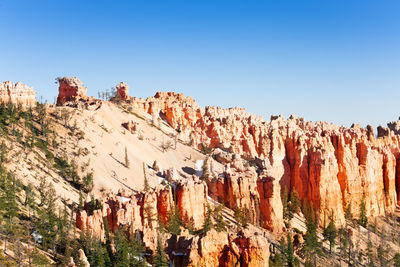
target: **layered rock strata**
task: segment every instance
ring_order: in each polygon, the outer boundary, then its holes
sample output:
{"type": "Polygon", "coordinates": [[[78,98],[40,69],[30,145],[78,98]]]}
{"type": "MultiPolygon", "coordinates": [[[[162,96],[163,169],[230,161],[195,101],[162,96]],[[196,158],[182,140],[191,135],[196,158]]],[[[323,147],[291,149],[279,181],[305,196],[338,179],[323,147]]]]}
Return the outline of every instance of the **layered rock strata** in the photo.
{"type": "Polygon", "coordinates": [[[6,81],[0,84],[0,103],[11,103],[25,107],[28,107],[36,105],[36,93],[33,88],[26,85],[20,82],[14,83],[10,81],[6,81]]]}
{"type": "Polygon", "coordinates": [[[57,99],[57,105],[62,105],[67,102],[72,101],[76,101],[82,99],[86,100],[87,99],[88,99],[86,92],[87,92],[87,87],[84,87],[82,83],[78,78],[74,77],[61,77],[63,78],[58,78],[59,87],[59,91],[57,99]]]}
{"type": "MultiPolygon", "coordinates": [[[[367,216],[376,216],[393,212],[399,199],[400,187],[400,176],[398,123],[391,123],[388,128],[380,128],[378,138],[371,127],[363,128],[356,124],[349,128],[341,127],[325,122],[312,123],[293,116],[286,120],[281,116],[272,116],[270,122],[265,121],[260,117],[247,113],[241,108],[224,109],[217,107],[201,108],[192,98],[174,93],[159,93],[145,100],[134,98],[131,103],[134,109],[160,117],[176,130],[180,139],[206,152],[211,148],[237,155],[257,165],[257,170],[243,173],[237,172],[237,176],[228,173],[223,179],[217,176],[210,187],[210,194],[217,198],[224,198],[223,202],[230,206],[248,205],[253,219],[266,228],[276,230],[283,226],[280,197],[285,186],[289,192],[296,190],[301,199],[311,202],[321,221],[328,215],[332,214],[337,225],[343,223],[345,210],[349,208],[354,216],[358,216],[361,202],[365,202],[367,216]]],[[[230,160],[225,157],[220,157],[225,165],[230,160]]]]}
{"type": "Polygon", "coordinates": [[[129,195],[117,194],[108,194],[98,200],[92,201],[88,201],[85,205],[84,209],[78,212],[76,218],[76,224],[78,228],[104,241],[105,237],[105,228],[108,227],[110,231],[115,232],[118,228],[127,227],[130,231],[143,233],[143,243],[154,251],[156,247],[158,222],[158,217],[166,225],[169,219],[170,212],[175,205],[179,208],[181,219],[184,225],[192,224],[195,231],[202,228],[207,210],[207,187],[205,183],[201,183],[190,181],[176,184],[175,197],[171,186],[164,187],[160,186],[148,192],[141,192],[129,195]],[[102,220],[106,217],[106,221],[102,220]]]}

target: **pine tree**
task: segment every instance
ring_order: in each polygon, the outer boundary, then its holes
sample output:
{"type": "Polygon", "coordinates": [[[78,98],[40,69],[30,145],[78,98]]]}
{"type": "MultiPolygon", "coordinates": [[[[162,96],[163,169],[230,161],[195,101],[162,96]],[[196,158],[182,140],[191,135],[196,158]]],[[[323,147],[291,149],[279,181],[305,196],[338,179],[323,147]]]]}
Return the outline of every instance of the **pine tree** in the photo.
{"type": "MultiPolygon", "coordinates": [[[[15,234],[16,229],[15,225],[14,220],[17,215],[19,210],[17,202],[16,193],[16,186],[14,178],[10,173],[6,172],[4,168],[0,165],[0,215],[2,212],[5,222],[5,232],[7,237],[5,239],[5,246],[4,251],[8,250],[7,249],[7,239],[15,234]]],[[[0,225],[1,227],[1,220],[0,225]]]]}
{"type": "Polygon", "coordinates": [[[147,168],[144,162],[143,161],[143,166],[144,182],[144,191],[147,192],[148,192],[150,188],[146,173],[146,170],[147,168]]]}
{"type": "Polygon", "coordinates": [[[400,253],[396,253],[393,258],[392,260],[395,267],[400,267],[400,253]]]}
{"type": "Polygon", "coordinates": [[[153,226],[153,221],[156,219],[154,218],[156,214],[154,213],[153,208],[150,204],[146,204],[144,208],[145,216],[146,219],[148,224],[152,230],[153,226]]]}
{"type": "Polygon", "coordinates": [[[206,158],[203,162],[202,170],[202,174],[200,178],[200,180],[204,181],[208,181],[209,176],[208,169],[208,165],[207,167],[208,162],[208,158],[206,158]]]}
{"type": "Polygon", "coordinates": [[[115,251],[115,265],[119,267],[129,267],[129,247],[128,242],[126,238],[126,234],[121,230],[117,230],[114,240],[116,253],[115,251]]]}
{"type": "Polygon", "coordinates": [[[238,208],[236,207],[234,210],[234,217],[237,223],[242,227],[246,229],[248,226],[250,218],[249,220],[249,218],[250,214],[248,209],[246,208],[248,207],[238,208]]]}
{"type": "Polygon", "coordinates": [[[289,209],[291,210],[292,214],[299,212],[300,208],[300,199],[299,195],[295,189],[293,189],[290,194],[290,202],[289,209]]]}
{"type": "Polygon", "coordinates": [[[222,214],[222,205],[218,205],[214,208],[213,215],[215,222],[215,229],[219,232],[225,231],[226,229],[226,223],[222,214]]]}
{"type": "Polygon", "coordinates": [[[346,258],[347,253],[347,249],[349,245],[348,238],[348,234],[346,229],[344,228],[340,228],[339,231],[339,248],[341,257],[346,258]]]}
{"type": "Polygon", "coordinates": [[[127,147],[125,147],[125,167],[128,168],[129,168],[130,164],[128,156],[127,147]]]}
{"type": "Polygon", "coordinates": [[[169,261],[168,263],[167,257],[165,253],[163,248],[161,238],[159,234],[157,240],[157,245],[156,254],[154,260],[154,266],[157,267],[168,267],[169,265],[169,261]]]}
{"type": "Polygon", "coordinates": [[[332,252],[332,249],[336,242],[337,230],[335,225],[331,219],[327,227],[323,229],[323,235],[324,239],[328,241],[330,246],[330,252],[332,252]]]}
{"type": "Polygon", "coordinates": [[[56,227],[57,221],[57,217],[55,211],[55,205],[57,197],[56,196],[56,192],[53,186],[50,183],[47,190],[44,192],[45,197],[43,200],[43,205],[41,209],[39,209],[39,218],[38,231],[42,238],[42,246],[46,251],[52,244],[54,252],[54,242],[56,239],[57,231],[56,227]]]}
{"type": "Polygon", "coordinates": [[[360,204],[360,214],[359,219],[358,221],[361,226],[366,227],[368,223],[368,219],[366,215],[366,212],[365,199],[363,198],[360,204]]]}
{"type": "Polygon", "coordinates": [[[168,221],[167,228],[169,233],[176,235],[180,235],[181,231],[180,227],[181,227],[182,224],[179,212],[179,208],[176,206],[174,206],[170,211],[168,215],[168,221]]]}
{"type": "Polygon", "coordinates": [[[287,224],[293,218],[293,214],[289,207],[288,198],[288,188],[285,186],[282,196],[283,213],[283,217],[287,224]]]}
{"type": "Polygon", "coordinates": [[[211,230],[213,225],[212,224],[212,219],[211,221],[212,215],[212,210],[210,206],[208,204],[207,206],[207,212],[201,232],[204,235],[206,235],[208,231],[210,231],[211,230]]]}
{"type": "Polygon", "coordinates": [[[345,213],[345,218],[348,220],[352,220],[351,207],[351,202],[347,205],[345,213]]]}
{"type": "Polygon", "coordinates": [[[306,261],[306,266],[316,266],[316,256],[321,254],[321,245],[319,241],[318,240],[317,231],[317,227],[314,220],[314,212],[312,207],[313,206],[309,204],[305,206],[307,207],[308,206],[306,221],[306,225],[307,231],[305,237],[305,245],[304,249],[306,261]]]}

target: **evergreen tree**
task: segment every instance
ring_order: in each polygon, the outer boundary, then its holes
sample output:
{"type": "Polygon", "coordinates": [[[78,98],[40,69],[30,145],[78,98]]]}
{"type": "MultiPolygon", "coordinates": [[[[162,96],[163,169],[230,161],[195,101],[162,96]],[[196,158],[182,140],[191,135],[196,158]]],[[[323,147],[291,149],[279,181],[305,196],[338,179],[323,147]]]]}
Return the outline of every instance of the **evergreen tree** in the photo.
{"type": "Polygon", "coordinates": [[[300,208],[300,199],[299,195],[295,189],[292,189],[291,193],[290,194],[290,202],[289,209],[291,210],[292,214],[297,213],[299,212],[300,208]]]}
{"type": "Polygon", "coordinates": [[[202,174],[200,178],[200,180],[204,181],[208,181],[209,176],[208,169],[208,158],[206,158],[203,162],[202,170],[202,174]]]}
{"type": "Polygon", "coordinates": [[[289,209],[288,202],[288,188],[285,186],[282,196],[283,213],[283,217],[286,222],[288,222],[292,219],[293,215],[290,211],[289,209]]]}
{"type": "Polygon", "coordinates": [[[146,173],[146,168],[147,168],[144,162],[143,161],[143,166],[144,182],[144,191],[147,192],[148,192],[150,188],[146,173]]]}
{"type": "Polygon", "coordinates": [[[306,261],[306,266],[316,266],[316,257],[321,254],[321,245],[319,241],[318,240],[317,231],[317,227],[314,220],[314,212],[312,206],[313,205],[308,204],[309,210],[307,210],[306,225],[307,231],[305,237],[305,245],[304,249],[306,261]]]}
{"type": "Polygon", "coordinates": [[[83,182],[83,190],[87,193],[88,193],[93,189],[94,185],[93,172],[88,173],[85,177],[84,175],[83,182]]]}
{"type": "Polygon", "coordinates": [[[39,216],[38,231],[42,238],[42,247],[46,250],[53,245],[53,252],[54,250],[54,241],[56,240],[57,230],[56,225],[57,227],[57,217],[55,211],[55,205],[57,197],[56,196],[56,192],[53,186],[49,184],[47,189],[44,194],[43,204],[42,208],[38,212],[39,216]]]}
{"type": "Polygon", "coordinates": [[[127,147],[125,147],[125,167],[128,168],[129,168],[130,164],[130,162],[128,156],[127,147]]]}
{"type": "Polygon", "coordinates": [[[351,207],[351,201],[346,208],[345,214],[345,218],[348,220],[352,220],[351,207]]]}
{"type": "Polygon", "coordinates": [[[288,267],[292,267],[295,266],[296,261],[296,257],[294,253],[294,249],[292,239],[292,237],[290,233],[288,233],[287,236],[287,243],[284,249],[284,256],[288,267]]]}
{"type": "Polygon", "coordinates": [[[145,217],[147,220],[147,222],[151,229],[153,228],[153,221],[155,220],[155,216],[156,214],[154,212],[152,207],[148,204],[146,204],[144,208],[145,216],[145,217]]]}
{"type": "Polygon", "coordinates": [[[114,240],[115,248],[115,265],[118,267],[129,267],[129,247],[128,242],[126,238],[126,234],[122,231],[121,230],[117,230],[114,240]]]}
{"type": "MultiPolygon", "coordinates": [[[[4,251],[8,250],[7,249],[7,239],[15,234],[16,229],[14,220],[17,215],[19,210],[17,202],[16,193],[16,187],[14,179],[11,174],[6,172],[2,166],[0,166],[0,214],[2,212],[5,223],[5,234],[6,234],[4,251]]],[[[1,220],[0,223],[1,226],[1,220]]]]}
{"type": "Polygon", "coordinates": [[[347,249],[349,245],[348,238],[348,234],[346,229],[344,228],[340,228],[338,232],[339,232],[339,248],[341,257],[346,258],[347,253],[347,249]]]}
{"type": "Polygon", "coordinates": [[[249,211],[247,208],[248,207],[238,208],[236,207],[234,210],[234,217],[237,223],[242,227],[246,229],[248,227],[249,221],[250,212],[249,211]]]}
{"type": "Polygon", "coordinates": [[[332,249],[336,242],[337,230],[335,225],[331,219],[327,227],[323,229],[323,235],[324,239],[328,241],[330,246],[330,252],[332,252],[332,249]]]}
{"type": "Polygon", "coordinates": [[[400,267],[400,253],[396,253],[393,258],[392,260],[395,267],[400,267]]]}
{"type": "Polygon", "coordinates": [[[204,235],[206,235],[208,231],[210,231],[211,230],[213,225],[212,224],[212,210],[210,206],[208,204],[207,207],[207,212],[201,232],[204,235]]]}
{"type": "Polygon", "coordinates": [[[169,261],[168,263],[167,257],[165,253],[163,248],[161,238],[159,234],[157,240],[157,245],[156,254],[154,260],[154,266],[157,267],[168,267],[169,265],[169,261]]]}
{"type": "Polygon", "coordinates": [[[222,214],[222,209],[223,209],[222,205],[217,205],[214,209],[213,213],[213,217],[215,221],[215,229],[219,232],[225,231],[226,229],[226,223],[222,214]]]}
{"type": "Polygon", "coordinates": [[[360,212],[359,219],[358,221],[361,226],[366,227],[368,223],[368,219],[366,215],[366,212],[365,199],[363,198],[360,204],[360,212]]]}
{"type": "Polygon", "coordinates": [[[168,222],[167,228],[169,233],[176,235],[180,235],[181,231],[180,227],[181,227],[182,224],[179,212],[179,208],[176,206],[175,206],[169,211],[168,222]]]}

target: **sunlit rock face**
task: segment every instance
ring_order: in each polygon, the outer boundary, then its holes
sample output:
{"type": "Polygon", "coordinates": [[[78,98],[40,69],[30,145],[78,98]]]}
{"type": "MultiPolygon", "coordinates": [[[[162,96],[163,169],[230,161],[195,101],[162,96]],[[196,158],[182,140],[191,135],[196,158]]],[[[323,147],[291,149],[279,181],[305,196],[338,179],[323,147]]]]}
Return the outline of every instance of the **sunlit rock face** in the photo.
{"type": "Polygon", "coordinates": [[[123,82],[121,82],[116,86],[117,92],[117,97],[120,101],[121,100],[125,101],[130,99],[129,92],[129,85],[123,82]]]}
{"type": "Polygon", "coordinates": [[[34,106],[36,105],[36,93],[33,88],[26,85],[20,82],[14,83],[10,81],[6,81],[0,84],[0,103],[11,103],[25,107],[34,106]]]}
{"type": "Polygon", "coordinates": [[[71,101],[75,101],[81,99],[86,99],[88,98],[86,93],[87,91],[87,87],[84,87],[82,83],[78,78],[74,77],[64,77],[58,79],[59,87],[59,93],[57,99],[57,105],[62,105],[67,102],[71,101]]]}
{"type": "MultiPolygon", "coordinates": [[[[285,119],[281,116],[272,116],[270,121],[265,121],[261,117],[250,114],[241,108],[224,109],[219,107],[211,107],[201,108],[192,98],[172,92],[159,92],[153,97],[145,99],[133,98],[132,107],[162,119],[177,130],[180,139],[200,149],[208,148],[219,149],[247,160],[257,162],[257,173],[246,171],[235,171],[234,175],[228,175],[214,179],[213,184],[209,184],[210,195],[215,196],[232,208],[237,205],[247,205],[251,212],[252,220],[269,229],[278,230],[282,227],[282,205],[280,197],[286,186],[289,192],[296,190],[301,199],[309,201],[317,212],[321,223],[324,217],[332,215],[337,224],[343,223],[345,211],[348,207],[354,216],[358,216],[361,202],[365,201],[367,216],[376,216],[393,212],[399,199],[400,187],[399,134],[400,122],[389,123],[387,128],[379,127],[377,138],[371,126],[364,128],[356,124],[349,128],[341,127],[325,122],[309,122],[295,116],[285,119]]],[[[230,161],[220,156],[221,163],[226,164],[230,161]]]]}

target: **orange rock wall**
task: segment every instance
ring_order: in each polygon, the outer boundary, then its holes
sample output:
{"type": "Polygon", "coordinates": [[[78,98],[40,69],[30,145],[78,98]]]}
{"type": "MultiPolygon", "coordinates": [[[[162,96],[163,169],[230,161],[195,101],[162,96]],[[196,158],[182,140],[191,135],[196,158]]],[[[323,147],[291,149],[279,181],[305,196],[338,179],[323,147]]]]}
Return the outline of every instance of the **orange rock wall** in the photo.
{"type": "Polygon", "coordinates": [[[321,218],[332,212],[337,223],[343,223],[346,208],[350,206],[354,216],[358,216],[361,201],[365,201],[368,216],[375,216],[394,211],[399,196],[399,148],[398,123],[389,123],[389,129],[380,127],[380,137],[376,138],[371,127],[361,128],[358,124],[350,128],[341,127],[325,122],[312,123],[293,116],[286,120],[280,116],[272,116],[270,122],[265,121],[260,117],[249,114],[240,108],[223,109],[218,107],[200,108],[195,101],[189,97],[169,92],[170,93],[158,93],[153,97],[146,99],[133,99],[132,103],[133,107],[143,112],[157,115],[180,132],[180,138],[201,149],[203,144],[239,155],[246,159],[259,159],[265,163],[261,170],[264,174],[251,179],[250,189],[237,192],[245,180],[239,175],[226,181],[210,185],[210,193],[221,199],[231,207],[245,203],[254,208],[253,217],[261,216],[261,225],[269,229],[282,226],[281,222],[274,226],[273,221],[282,217],[280,195],[284,187],[299,192],[300,198],[310,200],[321,218]],[[260,207],[256,208],[258,200],[260,207]],[[262,214],[275,214],[270,216],[262,214]]]}

